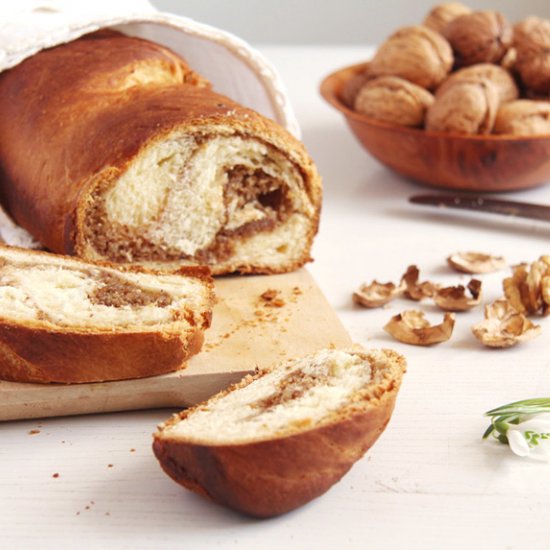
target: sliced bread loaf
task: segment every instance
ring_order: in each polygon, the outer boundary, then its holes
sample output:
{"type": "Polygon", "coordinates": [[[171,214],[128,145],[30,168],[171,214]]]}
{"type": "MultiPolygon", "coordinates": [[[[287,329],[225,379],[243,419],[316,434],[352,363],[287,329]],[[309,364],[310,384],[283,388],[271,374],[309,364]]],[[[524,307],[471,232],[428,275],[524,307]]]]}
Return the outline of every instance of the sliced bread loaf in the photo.
{"type": "Polygon", "coordinates": [[[318,226],[321,197],[321,177],[302,144],[277,123],[211,90],[207,81],[193,72],[179,56],[162,46],[123,34],[101,32],[40,52],[0,76],[0,200],[12,218],[51,251],[118,263],[135,263],[168,271],[183,265],[209,265],[215,275],[234,272],[273,273],[291,271],[309,261],[312,242],[318,226]]]}
{"type": "Polygon", "coordinates": [[[201,349],[204,330],[210,326],[213,288],[207,269],[186,267],[172,273],[159,273],[141,268],[95,264],[46,253],[0,246],[0,378],[19,382],[54,382],[71,383],[129,379],[166,373],[181,368],[188,357],[201,349]]]}
{"type": "Polygon", "coordinates": [[[217,502],[254,516],[269,517],[289,511],[324,493],[345,474],[376,440],[389,421],[405,367],[404,358],[389,350],[323,350],[307,357],[281,364],[271,370],[252,375],[200,405],[184,411],[160,426],[154,436],[154,451],[166,473],[184,486],[217,502]]]}

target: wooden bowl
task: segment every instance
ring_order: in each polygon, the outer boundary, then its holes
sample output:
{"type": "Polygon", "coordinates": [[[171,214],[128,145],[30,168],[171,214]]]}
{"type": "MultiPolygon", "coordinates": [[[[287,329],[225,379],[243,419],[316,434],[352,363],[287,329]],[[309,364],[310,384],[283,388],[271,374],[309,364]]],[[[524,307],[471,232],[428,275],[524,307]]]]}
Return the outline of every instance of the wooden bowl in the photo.
{"type": "Polygon", "coordinates": [[[325,100],[343,114],[352,131],[366,150],[386,166],[407,177],[427,185],[446,188],[486,192],[519,190],[550,182],[550,135],[537,136],[481,135],[469,136],[430,131],[394,125],[374,120],[352,110],[344,99],[344,90],[349,81],[366,69],[368,62],[342,69],[326,77],[321,84],[320,91],[325,100]]]}

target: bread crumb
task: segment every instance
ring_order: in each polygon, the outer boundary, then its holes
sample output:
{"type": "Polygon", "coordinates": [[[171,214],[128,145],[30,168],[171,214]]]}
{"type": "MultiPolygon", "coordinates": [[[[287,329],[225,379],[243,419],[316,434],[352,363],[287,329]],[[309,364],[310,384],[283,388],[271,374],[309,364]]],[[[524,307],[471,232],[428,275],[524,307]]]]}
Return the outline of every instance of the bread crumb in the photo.
{"type": "Polygon", "coordinates": [[[137,450],[135,448],[131,448],[130,451],[130,452],[134,452],[137,450]]]}
{"type": "Polygon", "coordinates": [[[273,289],[268,289],[260,295],[260,296],[264,303],[264,307],[282,307],[285,305],[285,301],[280,297],[281,291],[273,289]]]}
{"type": "Polygon", "coordinates": [[[112,468],[113,466],[113,464],[108,464],[107,466],[108,468],[112,468]]]}
{"type": "Polygon", "coordinates": [[[38,429],[32,429],[28,431],[28,435],[35,435],[40,433],[42,432],[38,429]]]}

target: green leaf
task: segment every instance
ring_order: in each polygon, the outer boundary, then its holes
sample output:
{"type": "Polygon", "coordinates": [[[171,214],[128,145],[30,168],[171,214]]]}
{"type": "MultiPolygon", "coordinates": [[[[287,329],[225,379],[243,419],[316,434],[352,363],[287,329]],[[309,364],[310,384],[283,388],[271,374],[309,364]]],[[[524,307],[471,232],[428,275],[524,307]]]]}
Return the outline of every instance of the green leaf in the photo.
{"type": "MultiPolygon", "coordinates": [[[[484,440],[491,434],[502,443],[509,443],[506,434],[511,424],[516,425],[523,421],[526,417],[544,413],[550,413],[550,398],[532,398],[511,403],[496,408],[486,412],[485,415],[491,417],[491,425],[488,427],[483,435],[484,440]],[[498,432],[498,435],[493,432],[498,432]]],[[[540,434],[532,432],[525,432],[525,438],[530,445],[535,446],[539,444],[539,438],[545,439],[549,434],[540,434]]]]}
{"type": "Polygon", "coordinates": [[[485,415],[488,416],[519,415],[528,415],[539,414],[545,412],[550,412],[550,398],[532,398],[511,403],[496,408],[486,412],[485,415]]]}

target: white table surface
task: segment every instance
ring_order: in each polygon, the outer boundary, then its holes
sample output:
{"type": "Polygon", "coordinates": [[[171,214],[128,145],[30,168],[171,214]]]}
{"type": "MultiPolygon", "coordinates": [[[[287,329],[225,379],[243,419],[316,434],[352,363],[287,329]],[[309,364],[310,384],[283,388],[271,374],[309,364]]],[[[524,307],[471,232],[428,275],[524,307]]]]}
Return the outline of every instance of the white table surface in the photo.
{"type": "MultiPolygon", "coordinates": [[[[366,59],[367,48],[267,47],[261,48],[279,68],[288,87],[303,133],[303,139],[325,179],[325,196],[321,228],[314,247],[315,262],[309,267],[355,341],[368,346],[390,346],[407,355],[409,366],[390,425],[373,448],[324,496],[296,511],[272,520],[257,521],[235,514],[182,489],[163,474],[151,451],[151,431],[173,411],[160,410],[5,423],[0,425],[0,548],[194,548],[227,547],[250,548],[434,548],[535,549],[550,548],[550,465],[515,457],[505,446],[479,439],[488,423],[482,412],[495,406],[523,398],[550,395],[550,319],[542,319],[543,334],[536,340],[506,351],[483,349],[471,335],[469,326],[482,317],[481,309],[458,315],[453,339],[435,348],[406,346],[392,341],[381,329],[389,317],[416,304],[398,300],[389,309],[361,310],[351,304],[351,292],[364,280],[398,281],[408,264],[418,264],[423,278],[456,284],[468,280],[448,270],[444,258],[453,251],[472,249],[502,254],[512,263],[534,260],[550,250],[550,224],[431,210],[408,205],[407,196],[427,190],[387,171],[360,148],[340,117],[318,95],[318,83],[324,75],[341,66],[366,59]]],[[[549,186],[508,195],[517,199],[550,204],[549,186]]],[[[487,300],[499,297],[502,273],[483,277],[487,300]]],[[[442,314],[425,303],[420,306],[434,321],[442,314]]]]}

